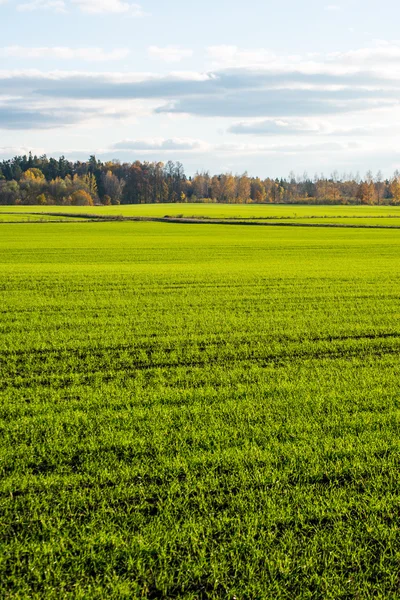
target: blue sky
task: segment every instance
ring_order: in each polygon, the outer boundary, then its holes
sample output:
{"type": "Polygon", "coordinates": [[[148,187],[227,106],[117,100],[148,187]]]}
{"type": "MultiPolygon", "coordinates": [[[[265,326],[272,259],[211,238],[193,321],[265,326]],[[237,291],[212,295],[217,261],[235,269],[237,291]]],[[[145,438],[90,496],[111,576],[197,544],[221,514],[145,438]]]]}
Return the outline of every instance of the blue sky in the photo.
{"type": "Polygon", "coordinates": [[[343,2],[311,0],[260,1],[204,0],[200,3],[177,0],[143,0],[140,4],[122,0],[0,0],[0,158],[7,158],[17,153],[30,151],[84,159],[92,152],[104,159],[182,161],[190,174],[197,170],[244,172],[262,176],[286,176],[289,171],[314,173],[382,171],[388,176],[400,165],[400,151],[398,147],[400,107],[400,35],[396,32],[400,14],[400,5],[394,1],[350,0],[343,2]]]}

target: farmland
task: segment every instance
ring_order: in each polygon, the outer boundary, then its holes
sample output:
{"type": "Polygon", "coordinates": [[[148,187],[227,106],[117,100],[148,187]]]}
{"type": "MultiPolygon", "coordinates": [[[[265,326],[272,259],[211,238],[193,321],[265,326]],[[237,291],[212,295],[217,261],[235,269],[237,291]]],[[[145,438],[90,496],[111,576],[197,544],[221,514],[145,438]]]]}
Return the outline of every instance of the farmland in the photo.
{"type": "MultiPolygon", "coordinates": [[[[0,596],[8,598],[183,598],[187,599],[398,598],[400,579],[399,361],[400,343],[400,231],[389,227],[400,223],[399,207],[316,207],[181,205],[105,207],[12,207],[21,222],[0,224],[0,467],[1,471],[0,596]],[[22,215],[37,213],[87,213],[158,217],[179,215],[218,218],[238,218],[388,225],[387,229],[236,226],[117,221],[113,222],[22,222],[22,215]]],[[[5,220],[5,207],[0,207],[0,220],[5,220]]]]}
{"type": "Polygon", "coordinates": [[[332,225],[366,227],[400,227],[400,206],[318,206],[296,205],[247,205],[200,203],[194,204],[146,204],[107,206],[20,206],[16,207],[0,206],[0,222],[21,221],[43,221],[81,219],[89,218],[130,219],[141,218],[158,219],[167,217],[174,218],[188,218],[200,220],[225,220],[234,223],[238,221],[255,222],[266,225],[321,225],[328,226],[332,225]]]}
{"type": "Polygon", "coordinates": [[[253,219],[299,219],[310,218],[314,219],[361,218],[387,218],[394,217],[400,219],[400,206],[332,205],[315,205],[237,204],[190,203],[134,204],[111,206],[58,206],[54,205],[40,206],[0,206],[0,214],[49,214],[54,213],[103,215],[131,217],[163,217],[167,215],[172,216],[221,218],[236,219],[242,218],[253,219]]]}

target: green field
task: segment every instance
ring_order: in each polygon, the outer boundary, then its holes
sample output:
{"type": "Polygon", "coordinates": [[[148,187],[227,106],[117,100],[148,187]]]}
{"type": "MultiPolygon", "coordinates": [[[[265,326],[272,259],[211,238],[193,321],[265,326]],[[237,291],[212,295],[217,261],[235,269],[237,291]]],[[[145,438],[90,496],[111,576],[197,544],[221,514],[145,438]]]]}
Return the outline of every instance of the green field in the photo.
{"type": "Polygon", "coordinates": [[[259,221],[266,224],[277,222],[289,224],[326,225],[330,224],[362,227],[369,226],[390,227],[400,227],[400,206],[335,206],[277,205],[199,204],[149,204],[83,207],[75,206],[20,206],[16,207],[0,206],[0,222],[13,220],[20,221],[25,219],[31,221],[44,219],[48,221],[54,219],[67,219],[69,215],[88,215],[92,217],[121,217],[125,218],[140,217],[156,218],[173,217],[182,217],[200,219],[217,219],[259,221]]]}
{"type": "Polygon", "coordinates": [[[75,217],[66,217],[57,215],[39,214],[25,212],[20,210],[16,210],[15,212],[6,212],[0,210],[0,224],[9,223],[35,223],[67,221],[75,220],[75,217]]]}
{"type": "MultiPolygon", "coordinates": [[[[118,222],[68,222],[0,224],[0,387],[1,405],[0,458],[1,479],[0,596],[9,599],[147,599],[347,599],[400,598],[400,386],[400,231],[387,229],[306,228],[118,222]]],[[[148,206],[90,209],[143,216],[185,215],[258,218],[268,216],[379,218],[400,213],[396,207],[148,206]]]]}
{"type": "Polygon", "coordinates": [[[176,203],[172,204],[135,204],[131,205],[82,207],[78,206],[20,206],[16,207],[6,206],[0,206],[0,214],[13,212],[26,213],[60,213],[126,216],[141,216],[158,217],[183,215],[187,217],[234,218],[318,218],[357,217],[361,218],[378,217],[396,217],[400,219],[400,206],[366,206],[360,205],[354,206],[337,206],[277,205],[271,204],[259,205],[255,204],[243,205],[237,204],[176,203]]]}

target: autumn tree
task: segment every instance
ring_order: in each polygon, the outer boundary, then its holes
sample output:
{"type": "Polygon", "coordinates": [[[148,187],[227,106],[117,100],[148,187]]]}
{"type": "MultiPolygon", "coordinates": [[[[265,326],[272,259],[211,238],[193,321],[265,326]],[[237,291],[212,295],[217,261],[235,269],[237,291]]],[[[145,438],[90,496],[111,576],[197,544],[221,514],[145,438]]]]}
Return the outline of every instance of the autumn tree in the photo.
{"type": "Polygon", "coordinates": [[[93,206],[94,202],[92,197],[87,191],[80,189],[82,190],[77,190],[72,193],[69,199],[70,200],[70,204],[76,206],[93,206]]]}
{"type": "Polygon", "coordinates": [[[198,172],[192,177],[187,178],[182,163],[170,161],[165,165],[161,162],[136,161],[132,164],[115,160],[102,162],[92,155],[89,160],[71,162],[62,157],[58,159],[30,154],[0,161],[0,204],[18,203],[33,205],[45,198],[46,203],[60,205],[69,203],[74,192],[86,192],[95,203],[99,196],[103,202],[122,202],[126,203],[197,202],[228,202],[315,203],[326,204],[351,203],[380,204],[389,202],[400,203],[398,190],[400,179],[400,173],[396,173],[390,181],[385,180],[380,171],[374,178],[371,172],[366,173],[363,182],[358,174],[332,172],[328,178],[320,174],[311,179],[305,171],[302,176],[297,176],[292,171],[287,178],[266,178],[250,177],[246,174],[233,176],[230,172],[212,176],[207,172],[198,172]]]}
{"type": "Polygon", "coordinates": [[[208,198],[210,190],[210,177],[208,172],[200,173],[197,172],[194,177],[192,183],[192,190],[193,194],[197,199],[208,198]]]}
{"type": "Polygon", "coordinates": [[[44,191],[47,185],[45,177],[41,170],[37,168],[30,168],[23,173],[21,177],[19,186],[20,188],[20,194],[22,203],[28,205],[34,205],[37,203],[37,199],[44,191]]]}
{"type": "Polygon", "coordinates": [[[71,191],[69,188],[72,186],[67,184],[71,182],[70,178],[66,179],[62,179],[61,177],[57,177],[51,180],[48,187],[48,191],[50,196],[56,204],[64,204],[65,200],[69,195],[71,191]]]}
{"type": "Polygon", "coordinates": [[[221,196],[221,185],[220,178],[217,176],[213,176],[211,182],[211,196],[214,201],[219,201],[219,200],[221,196]]]}
{"type": "Polygon", "coordinates": [[[108,172],[102,174],[102,184],[105,195],[109,197],[112,204],[120,204],[123,192],[124,186],[124,182],[114,175],[111,170],[106,171],[108,172]]]}
{"type": "Polygon", "coordinates": [[[236,196],[237,200],[241,203],[246,203],[250,199],[251,195],[251,183],[247,173],[242,174],[244,175],[236,177],[236,196]]]}
{"type": "Polygon", "coordinates": [[[385,188],[385,184],[383,181],[383,175],[381,171],[379,170],[376,175],[375,178],[375,190],[378,204],[381,204],[381,202],[383,198],[385,188]]]}
{"type": "Polygon", "coordinates": [[[390,193],[392,197],[392,204],[400,204],[400,176],[396,174],[395,175],[392,179],[390,185],[390,193]]]}
{"type": "Polygon", "coordinates": [[[360,184],[357,191],[357,197],[362,204],[370,205],[374,204],[375,198],[375,189],[373,181],[365,181],[360,184]]]}
{"type": "Polygon", "coordinates": [[[0,205],[15,205],[20,197],[20,187],[16,181],[12,180],[13,181],[0,181],[0,205]]]}
{"type": "Polygon", "coordinates": [[[262,203],[266,201],[267,195],[266,189],[264,185],[260,179],[256,178],[251,181],[251,191],[250,195],[253,202],[258,203],[262,203]]]}
{"type": "Polygon", "coordinates": [[[45,177],[43,173],[40,169],[36,168],[31,168],[21,174],[21,181],[37,182],[41,183],[45,181],[45,177]]]}
{"type": "Polygon", "coordinates": [[[39,194],[36,199],[36,204],[38,205],[42,205],[42,206],[47,204],[47,199],[44,193],[40,194],[39,194]]]}
{"type": "Polygon", "coordinates": [[[220,202],[226,202],[231,203],[235,201],[236,195],[236,183],[235,179],[231,173],[223,174],[220,178],[220,202]]]}

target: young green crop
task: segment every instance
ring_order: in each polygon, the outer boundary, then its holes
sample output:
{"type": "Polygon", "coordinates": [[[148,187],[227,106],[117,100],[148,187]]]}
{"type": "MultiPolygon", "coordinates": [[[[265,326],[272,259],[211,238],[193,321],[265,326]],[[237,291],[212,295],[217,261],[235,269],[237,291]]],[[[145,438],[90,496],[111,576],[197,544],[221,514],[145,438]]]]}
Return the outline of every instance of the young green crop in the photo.
{"type": "Polygon", "coordinates": [[[1,508],[0,595],[9,598],[183,598],[188,599],[399,598],[399,472],[400,232],[395,230],[325,229],[116,222],[0,224],[0,414],[1,508]]]}
{"type": "Polygon", "coordinates": [[[333,206],[321,205],[317,206],[303,205],[260,205],[256,204],[242,205],[238,204],[174,203],[172,204],[141,204],[110,206],[29,206],[0,206],[0,215],[7,213],[21,214],[26,213],[34,214],[49,213],[80,214],[133,217],[163,217],[167,216],[200,217],[239,219],[291,219],[295,220],[308,219],[322,219],[333,220],[339,218],[349,218],[362,219],[361,225],[365,219],[374,218],[389,218],[400,219],[400,206],[369,206],[361,205],[355,206],[337,205],[333,206]]]}

